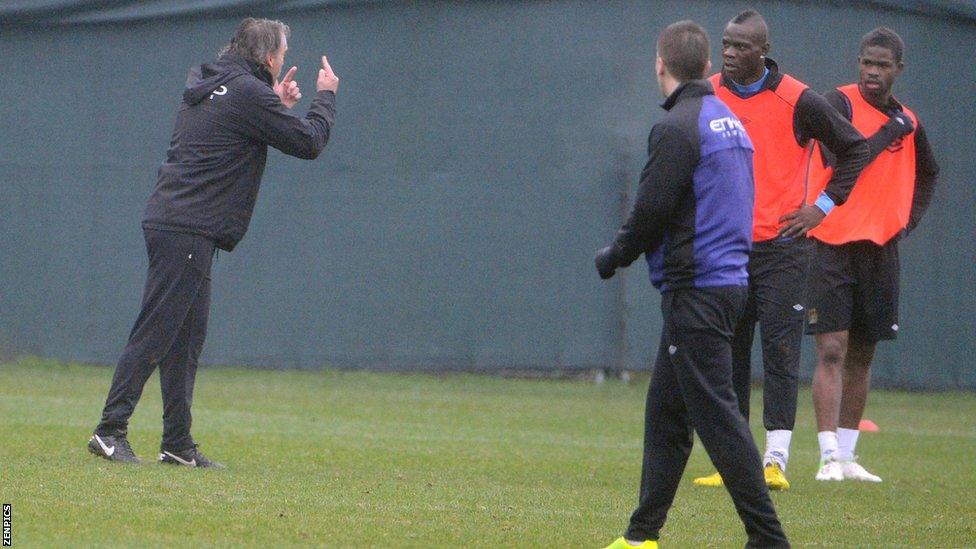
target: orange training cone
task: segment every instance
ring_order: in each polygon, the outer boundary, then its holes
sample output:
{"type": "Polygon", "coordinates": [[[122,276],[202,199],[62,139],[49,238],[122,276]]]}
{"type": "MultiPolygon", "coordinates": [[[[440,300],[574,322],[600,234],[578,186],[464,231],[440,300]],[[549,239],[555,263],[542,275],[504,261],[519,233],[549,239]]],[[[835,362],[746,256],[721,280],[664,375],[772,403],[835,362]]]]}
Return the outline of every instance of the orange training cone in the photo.
{"type": "Polygon", "coordinates": [[[859,430],[863,432],[879,432],[879,427],[874,422],[868,419],[862,419],[859,424],[859,430]]]}

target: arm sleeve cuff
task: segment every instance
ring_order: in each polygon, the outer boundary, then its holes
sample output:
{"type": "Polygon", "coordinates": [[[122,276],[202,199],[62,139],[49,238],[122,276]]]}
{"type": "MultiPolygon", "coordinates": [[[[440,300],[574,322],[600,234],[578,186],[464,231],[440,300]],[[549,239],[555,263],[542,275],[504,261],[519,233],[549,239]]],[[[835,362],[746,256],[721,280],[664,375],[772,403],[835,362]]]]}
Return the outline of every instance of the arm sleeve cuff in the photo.
{"type": "Polygon", "coordinates": [[[829,214],[831,210],[835,207],[835,202],[824,192],[822,192],[815,202],[814,205],[823,211],[825,215],[829,214]]]}

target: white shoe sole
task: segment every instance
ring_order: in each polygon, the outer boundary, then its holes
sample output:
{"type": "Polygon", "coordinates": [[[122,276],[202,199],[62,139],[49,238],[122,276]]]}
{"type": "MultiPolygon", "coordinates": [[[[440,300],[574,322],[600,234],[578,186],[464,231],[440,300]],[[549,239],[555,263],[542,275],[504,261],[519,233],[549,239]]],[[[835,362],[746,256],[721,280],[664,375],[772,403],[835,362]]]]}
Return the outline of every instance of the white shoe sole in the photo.
{"type": "Polygon", "coordinates": [[[842,479],[848,481],[864,482],[877,483],[881,483],[882,479],[879,477],[866,477],[850,476],[846,476],[842,479]]]}
{"type": "Polygon", "coordinates": [[[815,477],[817,481],[841,481],[846,480],[842,477],[838,477],[830,475],[818,475],[815,477]]]}

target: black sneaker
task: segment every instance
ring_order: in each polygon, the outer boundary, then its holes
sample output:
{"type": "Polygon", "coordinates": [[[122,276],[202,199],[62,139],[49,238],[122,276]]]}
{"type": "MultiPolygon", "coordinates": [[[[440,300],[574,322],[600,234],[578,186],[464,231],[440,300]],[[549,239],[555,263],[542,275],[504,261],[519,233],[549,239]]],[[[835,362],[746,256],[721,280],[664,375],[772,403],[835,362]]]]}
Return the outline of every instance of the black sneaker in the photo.
{"type": "Polygon", "coordinates": [[[140,459],[135,455],[126,437],[126,431],[119,431],[112,435],[105,435],[93,434],[88,443],[87,447],[90,453],[108,460],[129,463],[137,464],[141,463],[140,459]]]}
{"type": "Polygon", "coordinates": [[[220,469],[224,469],[225,466],[206,457],[197,449],[199,445],[196,445],[186,450],[179,452],[174,452],[166,450],[162,450],[158,458],[160,463],[193,467],[198,467],[220,469]]]}

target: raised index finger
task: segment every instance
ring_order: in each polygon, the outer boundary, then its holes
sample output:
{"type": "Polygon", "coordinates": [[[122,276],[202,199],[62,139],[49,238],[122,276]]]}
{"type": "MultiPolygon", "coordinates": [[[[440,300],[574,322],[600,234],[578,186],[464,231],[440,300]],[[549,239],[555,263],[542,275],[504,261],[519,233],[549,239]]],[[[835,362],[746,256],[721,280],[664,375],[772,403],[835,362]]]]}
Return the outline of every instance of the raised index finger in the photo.
{"type": "Polygon", "coordinates": [[[322,66],[323,70],[325,70],[327,74],[331,75],[334,74],[332,69],[325,55],[323,55],[322,58],[322,66]]]}
{"type": "Polygon", "coordinates": [[[282,81],[282,83],[287,83],[292,81],[294,77],[294,76],[298,69],[297,66],[292,66],[286,74],[282,81]]]}

